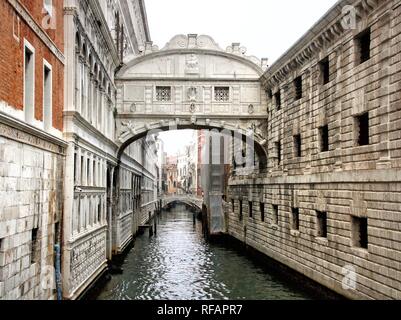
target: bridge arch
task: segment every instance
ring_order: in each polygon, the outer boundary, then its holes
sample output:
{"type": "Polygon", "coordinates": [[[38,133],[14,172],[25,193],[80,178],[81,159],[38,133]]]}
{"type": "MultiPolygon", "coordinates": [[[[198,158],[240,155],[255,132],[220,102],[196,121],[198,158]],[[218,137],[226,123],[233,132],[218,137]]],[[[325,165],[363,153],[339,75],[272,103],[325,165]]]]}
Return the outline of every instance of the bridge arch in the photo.
{"type": "Polygon", "coordinates": [[[259,164],[259,168],[263,170],[267,164],[266,140],[259,134],[254,132],[252,128],[248,128],[248,130],[242,129],[233,123],[224,123],[224,124],[216,122],[200,121],[199,123],[193,120],[181,120],[168,123],[165,121],[161,123],[155,123],[138,129],[138,131],[134,130],[126,132],[123,138],[120,138],[119,143],[120,146],[117,153],[118,160],[120,159],[126,148],[132,143],[149,135],[171,130],[183,130],[187,129],[198,130],[210,130],[228,135],[237,137],[246,143],[251,143],[258,158],[259,164]]]}
{"type": "Polygon", "coordinates": [[[176,196],[168,196],[163,198],[162,203],[162,209],[163,209],[174,203],[179,203],[187,205],[199,211],[202,211],[203,199],[189,195],[178,195],[176,196]]]}

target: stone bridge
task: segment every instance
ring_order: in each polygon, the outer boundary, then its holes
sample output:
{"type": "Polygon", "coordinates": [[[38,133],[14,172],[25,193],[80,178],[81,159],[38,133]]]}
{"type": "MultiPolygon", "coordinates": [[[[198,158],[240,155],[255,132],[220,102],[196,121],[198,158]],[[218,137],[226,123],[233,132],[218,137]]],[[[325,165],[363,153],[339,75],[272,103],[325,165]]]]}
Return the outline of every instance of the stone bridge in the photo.
{"type": "Polygon", "coordinates": [[[204,201],[202,197],[198,197],[193,195],[173,195],[169,196],[165,196],[161,198],[162,202],[162,208],[166,208],[169,204],[178,203],[182,203],[188,205],[193,208],[201,211],[202,209],[203,201],[204,201]]]}
{"type": "Polygon", "coordinates": [[[265,133],[267,129],[266,94],[261,85],[260,80],[268,60],[259,61],[256,57],[246,56],[246,49],[236,42],[223,51],[210,36],[176,35],[162,50],[148,42],[142,54],[123,67],[116,76],[117,93],[116,142],[120,147],[118,154],[119,158],[123,152],[132,142],[152,133],[169,130],[190,129],[214,129],[220,132],[237,133],[243,140],[249,136],[254,142],[255,151],[261,165],[267,162],[265,133]]]}

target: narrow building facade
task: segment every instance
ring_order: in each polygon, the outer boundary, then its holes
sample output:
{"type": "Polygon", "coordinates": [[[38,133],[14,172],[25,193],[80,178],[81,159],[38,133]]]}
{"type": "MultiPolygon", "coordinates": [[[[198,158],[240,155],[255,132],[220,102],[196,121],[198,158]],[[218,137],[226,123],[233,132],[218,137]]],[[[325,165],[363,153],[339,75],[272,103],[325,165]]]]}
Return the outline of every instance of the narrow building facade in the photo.
{"type": "Polygon", "coordinates": [[[2,36],[0,42],[0,234],[0,299],[55,299],[56,289],[60,289],[59,282],[56,287],[56,279],[60,279],[60,257],[58,250],[61,238],[63,183],[66,143],[62,140],[63,122],[62,115],[64,99],[64,69],[65,65],[64,44],[63,6],[61,1],[4,0],[0,4],[0,32],[2,36]]]}

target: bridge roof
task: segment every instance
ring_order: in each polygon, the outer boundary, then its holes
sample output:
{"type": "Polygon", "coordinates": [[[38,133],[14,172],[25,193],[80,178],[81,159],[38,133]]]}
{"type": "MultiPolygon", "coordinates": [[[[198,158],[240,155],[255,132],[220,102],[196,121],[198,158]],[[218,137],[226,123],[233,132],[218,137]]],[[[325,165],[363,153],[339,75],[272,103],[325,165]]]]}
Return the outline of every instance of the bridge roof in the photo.
{"type": "Polygon", "coordinates": [[[174,36],[161,50],[151,42],[148,42],[140,55],[136,56],[120,70],[117,77],[122,79],[133,78],[158,78],[162,77],[171,78],[177,77],[194,78],[226,78],[236,80],[240,78],[259,80],[265,69],[267,69],[267,59],[260,60],[256,57],[246,55],[247,49],[238,43],[234,43],[225,50],[220,47],[210,36],[204,35],[188,34],[190,35],[180,35],[174,36]]]}

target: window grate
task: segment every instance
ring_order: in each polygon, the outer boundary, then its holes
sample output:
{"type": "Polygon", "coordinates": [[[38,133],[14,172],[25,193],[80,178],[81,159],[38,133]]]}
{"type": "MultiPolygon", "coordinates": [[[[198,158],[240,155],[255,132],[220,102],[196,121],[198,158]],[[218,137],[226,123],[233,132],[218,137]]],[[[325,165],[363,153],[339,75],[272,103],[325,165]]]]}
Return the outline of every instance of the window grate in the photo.
{"type": "Polygon", "coordinates": [[[370,50],[371,44],[371,32],[370,28],[364,31],[356,37],[359,64],[361,64],[369,60],[371,56],[371,48],[370,50]]]}
{"type": "Polygon", "coordinates": [[[302,99],[303,95],[303,89],[302,76],[298,76],[294,81],[295,91],[295,100],[299,100],[302,99]]]}
{"type": "Polygon", "coordinates": [[[369,135],[370,137],[369,128],[369,113],[365,113],[361,115],[360,115],[355,118],[355,122],[357,139],[357,145],[360,146],[365,146],[370,144],[370,140],[369,135]]]}
{"type": "Polygon", "coordinates": [[[324,212],[317,211],[317,236],[323,238],[327,238],[327,214],[328,213],[324,212]]]}
{"type": "Polygon", "coordinates": [[[249,217],[252,218],[253,218],[253,204],[250,200],[249,202],[249,217]]]}
{"type": "Polygon", "coordinates": [[[329,130],[328,125],[326,125],[324,126],[319,128],[320,140],[320,152],[328,152],[329,150],[329,130]]]}
{"type": "Polygon", "coordinates": [[[215,101],[220,102],[225,102],[229,101],[230,96],[229,87],[215,87],[214,94],[215,92],[215,101]]]}
{"type": "Polygon", "coordinates": [[[282,160],[281,147],[281,142],[276,142],[275,145],[276,149],[277,161],[278,165],[280,165],[282,160]]]}
{"type": "Polygon", "coordinates": [[[323,85],[328,84],[330,81],[330,65],[329,58],[326,58],[320,62],[320,66],[322,77],[323,85]]]}
{"type": "Polygon", "coordinates": [[[276,109],[278,112],[281,108],[281,94],[279,89],[274,95],[276,107],[276,109]]]}
{"type": "Polygon", "coordinates": [[[156,87],[156,100],[162,102],[166,102],[171,101],[171,87],[167,87],[163,86],[164,87],[156,87]]]}
{"type": "Polygon", "coordinates": [[[353,246],[365,249],[368,249],[368,218],[352,217],[352,224],[353,242],[353,246]]]}
{"type": "Polygon", "coordinates": [[[299,134],[294,136],[294,149],[295,157],[301,157],[302,155],[302,150],[301,139],[301,135],[299,134]]]}
{"type": "Polygon", "coordinates": [[[278,205],[272,205],[273,211],[273,224],[278,225],[279,221],[279,209],[278,205]]]}
{"type": "Polygon", "coordinates": [[[297,208],[293,208],[292,211],[292,227],[291,225],[292,230],[294,230],[299,231],[300,227],[299,218],[299,209],[297,208]]]}
{"type": "Polygon", "coordinates": [[[260,207],[261,219],[262,222],[265,222],[265,205],[264,203],[260,203],[260,207]]]}

